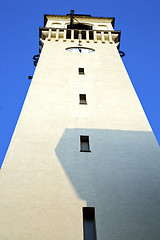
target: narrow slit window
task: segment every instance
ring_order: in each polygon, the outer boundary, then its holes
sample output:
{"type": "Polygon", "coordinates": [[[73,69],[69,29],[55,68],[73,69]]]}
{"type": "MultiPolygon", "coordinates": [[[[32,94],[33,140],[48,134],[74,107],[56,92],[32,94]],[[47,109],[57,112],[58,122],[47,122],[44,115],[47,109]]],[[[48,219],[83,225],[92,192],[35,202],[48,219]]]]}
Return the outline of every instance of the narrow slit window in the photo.
{"type": "Polygon", "coordinates": [[[90,152],[89,140],[89,136],[80,136],[80,151],[83,152],[90,152]]]}
{"type": "Polygon", "coordinates": [[[96,240],[96,236],[95,219],[95,211],[94,207],[83,207],[83,228],[84,236],[84,240],[96,240]]]}
{"type": "Polygon", "coordinates": [[[84,72],[84,68],[79,68],[79,73],[80,75],[84,75],[85,73],[84,72]]]}
{"type": "Polygon", "coordinates": [[[80,94],[79,97],[79,103],[82,104],[87,104],[86,98],[86,94],[80,94]]]}

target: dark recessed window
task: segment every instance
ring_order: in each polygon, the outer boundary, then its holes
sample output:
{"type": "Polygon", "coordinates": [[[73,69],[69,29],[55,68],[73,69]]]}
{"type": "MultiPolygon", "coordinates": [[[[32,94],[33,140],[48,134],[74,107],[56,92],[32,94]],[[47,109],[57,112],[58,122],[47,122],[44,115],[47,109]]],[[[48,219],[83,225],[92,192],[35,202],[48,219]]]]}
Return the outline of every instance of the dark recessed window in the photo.
{"type": "Polygon", "coordinates": [[[84,240],[96,240],[96,236],[95,219],[95,211],[94,207],[83,207],[83,228],[84,236],[84,240]]]}
{"type": "Polygon", "coordinates": [[[86,39],[86,31],[81,31],[82,37],[82,39],[86,39]]]}
{"type": "Polygon", "coordinates": [[[90,152],[89,140],[89,136],[80,136],[80,151],[83,152],[90,152]]]}
{"type": "Polygon", "coordinates": [[[93,40],[93,31],[89,31],[89,39],[92,40],[93,40]]]}
{"type": "Polygon", "coordinates": [[[73,23],[71,27],[71,25],[67,25],[67,29],[73,29],[86,30],[92,30],[92,26],[90,25],[79,23],[75,23],[74,25],[73,23]]]}
{"type": "Polygon", "coordinates": [[[67,36],[66,37],[67,39],[71,39],[71,30],[67,30],[67,36]]]}
{"type": "Polygon", "coordinates": [[[79,74],[82,75],[86,74],[84,72],[84,68],[79,68],[78,71],[79,69],[79,74]]]}
{"type": "Polygon", "coordinates": [[[78,103],[83,104],[87,104],[86,98],[86,94],[80,94],[79,96],[79,100],[80,102],[78,103]]]}

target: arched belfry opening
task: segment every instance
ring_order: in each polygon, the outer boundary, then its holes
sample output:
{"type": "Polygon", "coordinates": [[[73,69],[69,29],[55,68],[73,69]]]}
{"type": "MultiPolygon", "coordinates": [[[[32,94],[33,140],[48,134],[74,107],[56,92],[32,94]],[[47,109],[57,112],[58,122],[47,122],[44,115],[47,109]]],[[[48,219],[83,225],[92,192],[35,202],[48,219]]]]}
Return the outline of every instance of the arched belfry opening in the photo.
{"type": "Polygon", "coordinates": [[[84,30],[93,30],[92,27],[92,25],[84,23],[81,22],[76,19],[76,16],[91,16],[89,15],[74,14],[74,10],[71,10],[71,13],[66,16],[70,16],[70,23],[71,24],[67,25],[67,29],[71,29],[84,30]]]}
{"type": "Polygon", "coordinates": [[[72,29],[85,30],[93,30],[93,27],[91,25],[80,23],[75,23],[71,25],[69,25],[71,24],[67,25],[67,29],[72,29]]]}

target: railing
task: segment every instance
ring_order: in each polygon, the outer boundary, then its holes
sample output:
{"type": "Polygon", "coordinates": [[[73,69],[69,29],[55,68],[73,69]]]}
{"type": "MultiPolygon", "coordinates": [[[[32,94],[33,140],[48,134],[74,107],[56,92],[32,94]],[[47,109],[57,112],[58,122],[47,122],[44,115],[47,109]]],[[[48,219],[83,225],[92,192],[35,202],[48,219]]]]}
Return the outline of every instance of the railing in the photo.
{"type": "Polygon", "coordinates": [[[120,36],[121,32],[120,31],[108,30],[85,30],[73,29],[55,28],[50,28],[44,27],[46,28],[40,28],[40,35],[39,33],[40,39],[41,39],[45,40],[46,38],[49,42],[52,38],[56,41],[59,41],[61,38],[64,42],[68,40],[69,40],[72,42],[76,41],[76,40],[89,42],[91,41],[95,43],[99,42],[100,40],[103,44],[104,43],[107,41],[110,43],[114,43],[112,42],[119,43],[120,41],[120,36]]]}

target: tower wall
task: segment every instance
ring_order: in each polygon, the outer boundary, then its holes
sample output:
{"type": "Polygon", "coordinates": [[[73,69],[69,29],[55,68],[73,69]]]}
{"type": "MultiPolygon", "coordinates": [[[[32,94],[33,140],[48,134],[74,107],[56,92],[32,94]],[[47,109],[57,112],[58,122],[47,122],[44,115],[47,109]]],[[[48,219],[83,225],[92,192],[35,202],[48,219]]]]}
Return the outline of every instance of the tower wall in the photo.
{"type": "Polygon", "coordinates": [[[96,234],[98,240],[126,240],[134,240],[159,239],[160,234],[159,225],[160,216],[159,211],[159,184],[160,150],[120,57],[115,43],[82,43],[84,47],[89,47],[96,50],[91,53],[74,53],[66,51],[66,47],[76,47],[79,40],[64,42],[62,38],[58,41],[45,39],[44,44],[36,70],[3,165],[0,177],[0,227],[0,238],[10,240],[22,239],[27,240],[38,240],[83,239],[83,224],[82,207],[95,207],[96,234]],[[89,136],[90,152],[81,152],[80,139],[82,135],[89,136]],[[86,94],[87,104],[79,104],[79,94],[86,94]],[[78,68],[84,68],[85,75],[78,74],[78,68]]]}

